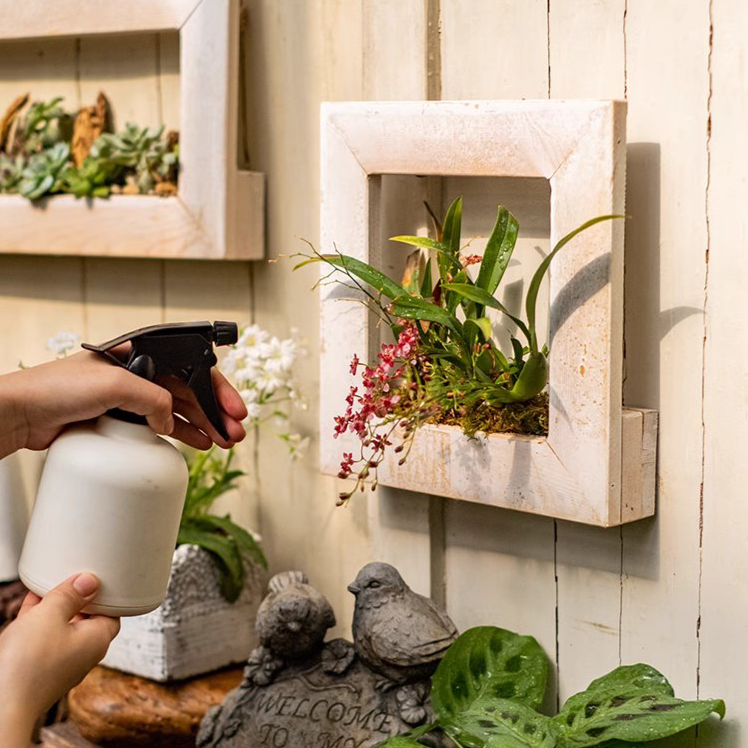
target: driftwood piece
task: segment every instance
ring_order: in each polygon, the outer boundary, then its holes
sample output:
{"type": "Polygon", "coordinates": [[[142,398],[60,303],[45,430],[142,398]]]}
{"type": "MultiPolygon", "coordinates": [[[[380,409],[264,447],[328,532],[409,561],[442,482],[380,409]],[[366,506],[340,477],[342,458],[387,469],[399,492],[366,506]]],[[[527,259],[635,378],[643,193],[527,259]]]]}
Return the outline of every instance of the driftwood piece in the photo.
{"type": "Polygon", "coordinates": [[[111,124],[110,107],[106,96],[100,91],[95,105],[80,108],[74,120],[71,148],[71,154],[76,167],[80,167],[85,159],[89,155],[92,143],[103,133],[111,130],[111,124]]]}
{"type": "Polygon", "coordinates": [[[42,728],[40,736],[41,740],[40,748],[97,748],[99,747],[82,737],[74,724],[70,722],[66,722],[55,726],[42,728]]]}
{"type": "Polygon", "coordinates": [[[198,678],[166,685],[157,683],[98,666],[68,696],[70,716],[83,738],[106,748],[193,748],[199,723],[209,708],[221,702],[224,696],[241,681],[241,668],[236,668],[222,671],[198,678]]]}
{"type": "Polygon", "coordinates": [[[31,94],[27,93],[16,98],[7,109],[0,123],[0,151],[10,152],[8,148],[6,147],[11,140],[10,136],[13,126],[16,121],[19,114],[28,101],[31,94]]]}

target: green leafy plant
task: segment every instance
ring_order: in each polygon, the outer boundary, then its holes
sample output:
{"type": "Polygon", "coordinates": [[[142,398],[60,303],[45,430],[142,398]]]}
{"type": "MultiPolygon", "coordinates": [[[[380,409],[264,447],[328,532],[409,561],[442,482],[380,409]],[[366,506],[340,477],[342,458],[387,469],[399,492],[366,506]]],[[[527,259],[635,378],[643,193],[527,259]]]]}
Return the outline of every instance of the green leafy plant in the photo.
{"type": "Polygon", "coordinates": [[[167,144],[162,137],[164,130],[163,126],[150,128],[128,123],[123,131],[115,134],[104,133],[92,144],[90,156],[94,164],[105,164],[111,167],[119,167],[119,173],[131,174],[140,194],[149,193],[157,182],[166,178],[170,169],[174,168],[178,161],[178,151],[168,150],[167,144]]]}
{"type": "Polygon", "coordinates": [[[28,154],[33,154],[52,147],[61,142],[69,143],[72,136],[73,117],[60,106],[64,97],[56,97],[47,102],[36,102],[32,103],[23,119],[21,130],[21,139],[24,152],[28,154]]]}
{"type": "Polygon", "coordinates": [[[228,601],[235,602],[244,588],[246,560],[267,569],[267,560],[256,538],[249,532],[232,521],[230,515],[220,516],[210,511],[219,496],[236,487],[236,480],[245,474],[242,470],[232,469],[233,450],[228,450],[223,456],[214,448],[206,452],[199,452],[188,456],[189,479],[186,497],[179,530],[177,544],[195,544],[209,552],[215,560],[221,576],[221,591],[228,601]]]}
{"type": "Polygon", "coordinates": [[[724,718],[725,706],[722,700],[685,701],[675,698],[672,687],[661,673],[646,664],[623,666],[592,682],[587,689],[569,698],[555,717],[549,717],[537,711],[545,695],[548,666],[546,655],[535,639],[495,627],[478,627],[465,632],[451,646],[432,678],[432,704],[435,715],[434,722],[380,744],[381,748],[413,748],[424,745],[419,739],[430,733],[443,733],[459,748],[624,748],[677,734],[704,721],[713,712],[724,718]]]}
{"type": "Polygon", "coordinates": [[[91,145],[89,153],[79,166],[75,166],[71,151],[75,118],[63,109],[61,96],[48,101],[32,103],[24,113],[17,107],[11,112],[14,119],[12,137],[3,143],[4,151],[0,151],[0,193],[18,193],[33,201],[58,193],[67,193],[86,198],[107,198],[113,191],[142,194],[154,193],[165,195],[175,194],[179,167],[178,137],[176,133],[164,134],[164,127],[143,127],[130,123],[119,133],[102,133],[91,145]]]}
{"type": "MultiPolygon", "coordinates": [[[[356,481],[353,490],[339,494],[339,503],[344,502],[372,476],[376,486],[376,471],[399,426],[406,437],[395,451],[409,450],[415,431],[426,422],[458,424],[468,436],[481,432],[507,431],[536,434],[547,434],[547,399],[544,392],[549,377],[548,346],[539,344],[537,330],[537,299],[541,283],[555,255],[581,232],[596,224],[623,216],[601,216],[591,219],[560,239],[539,265],[528,286],[524,304],[525,318],[514,315],[495,297],[516,246],[519,228],[516,218],[503,206],[498,206],[497,217],[482,256],[465,253],[461,238],[462,198],[455,199],[441,223],[432,213],[435,237],[397,236],[391,240],[419,248],[409,259],[409,271],[400,283],[365,262],[344,254],[303,254],[298,267],[321,261],[332,268],[322,283],[335,274],[342,274],[349,286],[364,295],[365,303],[390,327],[395,343],[382,345],[377,366],[363,366],[363,392],[352,386],[348,396],[346,413],[336,419],[335,436],[348,431],[359,435],[363,449],[357,457],[345,452],[339,474],[343,479],[355,473],[356,481]],[[496,341],[488,309],[499,313],[510,330],[511,351],[502,351],[496,341]]],[[[355,356],[350,369],[356,374],[361,362],[355,356]]]]}
{"type": "Polygon", "coordinates": [[[69,163],[70,151],[68,144],[63,142],[59,142],[50,148],[34,154],[29,159],[22,172],[22,176],[18,186],[18,192],[25,197],[32,201],[62,191],[64,182],[64,175],[69,163]]]}

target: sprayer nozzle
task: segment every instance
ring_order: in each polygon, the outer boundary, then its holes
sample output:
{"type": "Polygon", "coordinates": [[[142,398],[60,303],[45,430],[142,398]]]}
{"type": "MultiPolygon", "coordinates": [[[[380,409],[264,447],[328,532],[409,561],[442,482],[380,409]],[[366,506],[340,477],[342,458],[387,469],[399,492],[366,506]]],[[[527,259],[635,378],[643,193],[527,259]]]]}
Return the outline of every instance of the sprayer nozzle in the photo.
{"type": "Polygon", "coordinates": [[[236,343],[238,339],[238,327],[236,323],[224,321],[216,321],[213,326],[214,332],[214,338],[216,346],[231,345],[236,343]]]}

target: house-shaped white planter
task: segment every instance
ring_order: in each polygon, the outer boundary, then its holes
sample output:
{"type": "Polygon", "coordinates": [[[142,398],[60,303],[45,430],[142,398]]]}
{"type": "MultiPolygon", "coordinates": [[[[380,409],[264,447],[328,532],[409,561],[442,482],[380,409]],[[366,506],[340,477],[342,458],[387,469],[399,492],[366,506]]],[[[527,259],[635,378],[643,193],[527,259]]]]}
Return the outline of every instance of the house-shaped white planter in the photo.
{"type": "MultiPolygon", "coordinates": [[[[380,484],[602,526],[613,526],[653,515],[657,421],[655,412],[622,407],[623,329],[623,220],[600,223],[574,239],[573,250],[559,252],[550,269],[550,409],[548,438],[496,434],[469,440],[456,427],[428,426],[420,429],[404,466],[393,453],[379,468],[380,484]]],[[[500,101],[496,102],[407,102],[326,104],[322,111],[322,161],[321,252],[339,251],[377,265],[381,256],[379,223],[382,195],[382,175],[543,178],[550,183],[550,244],[592,217],[624,213],[626,103],[617,101],[500,101]]],[[[355,352],[362,361],[374,362],[380,338],[374,319],[363,304],[340,301],[338,286],[322,285],[321,318],[321,462],[323,471],[337,474],[342,453],[359,449],[351,434],[333,440],[334,416],[345,412],[345,397],[354,381],[348,366],[355,352]]]]}
{"type": "Polygon", "coordinates": [[[20,195],[0,195],[0,252],[42,254],[166,258],[259,260],[264,254],[264,175],[237,168],[238,126],[240,0],[137,0],[83,3],[78,0],[26,0],[4,6],[0,42],[27,39],[178,31],[180,44],[180,173],[177,197],[114,195],[107,199],[84,200],[68,195],[55,196],[33,205],[20,195]]]}

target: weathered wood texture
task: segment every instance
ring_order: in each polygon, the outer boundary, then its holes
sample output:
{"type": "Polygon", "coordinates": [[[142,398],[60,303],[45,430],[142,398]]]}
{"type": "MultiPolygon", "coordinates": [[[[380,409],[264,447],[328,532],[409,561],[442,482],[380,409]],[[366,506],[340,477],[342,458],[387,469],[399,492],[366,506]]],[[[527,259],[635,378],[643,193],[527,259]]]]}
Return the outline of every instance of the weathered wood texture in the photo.
{"type": "MultiPolygon", "coordinates": [[[[358,501],[346,510],[334,510],[335,481],[318,475],[315,450],[304,464],[289,465],[282,445],[261,434],[258,451],[241,454],[255,473],[248,518],[263,535],[273,570],[302,567],[334,604],[341,634],[349,628],[351,601],[343,586],[370,557],[395,562],[419,593],[445,579],[447,608],[460,628],[489,622],[535,635],[558,665],[561,700],[619,662],[649,661],[667,673],[683,696],[722,696],[728,699],[729,720],[676,744],[693,748],[741,748],[745,744],[746,684],[734,656],[741,651],[748,601],[746,594],[744,436],[747,427],[744,293],[748,236],[745,220],[747,165],[744,131],[748,114],[746,70],[737,62],[748,55],[746,8],[740,0],[698,0],[692,2],[629,0],[429,0],[248,0],[246,68],[247,147],[253,168],[268,173],[268,247],[271,258],[300,250],[299,236],[318,241],[318,104],[323,100],[514,98],[626,98],[628,102],[626,277],[624,404],[660,411],[657,517],[619,530],[600,530],[458,501],[438,502],[391,489],[358,501]]],[[[291,274],[288,262],[254,266],[148,261],[125,261],[0,257],[0,369],[42,360],[44,339],[61,328],[105,337],[141,323],[234,313],[239,321],[255,319],[281,336],[294,324],[306,339],[310,354],[299,368],[311,405],[298,424],[309,433],[317,431],[318,316],[309,274],[291,274]]],[[[16,76],[44,96],[63,91],[77,101],[75,40],[29,43],[31,54],[43,53],[43,70],[32,79],[16,76]]],[[[131,81],[134,103],[147,87],[160,85],[166,118],[167,67],[131,81]]],[[[9,100],[20,86],[0,81],[0,95],[9,100]]]]}

